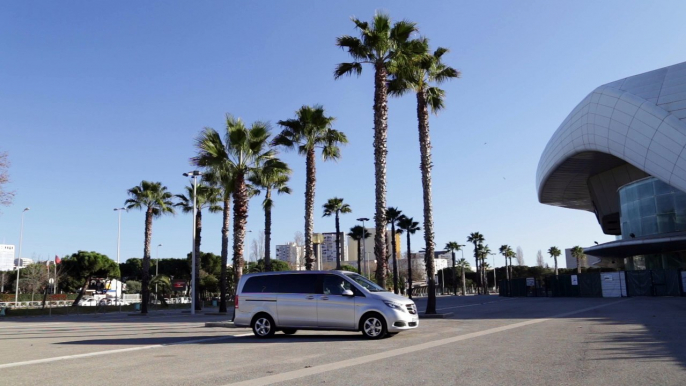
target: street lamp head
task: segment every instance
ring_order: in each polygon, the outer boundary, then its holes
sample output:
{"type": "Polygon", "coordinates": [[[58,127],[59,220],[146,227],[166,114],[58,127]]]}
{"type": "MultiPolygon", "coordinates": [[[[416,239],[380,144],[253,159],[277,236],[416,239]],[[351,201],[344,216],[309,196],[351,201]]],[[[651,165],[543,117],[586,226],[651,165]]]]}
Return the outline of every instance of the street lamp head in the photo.
{"type": "Polygon", "coordinates": [[[115,208],[112,210],[117,211],[126,210],[126,208],[122,207],[120,208],[115,208]]]}
{"type": "Polygon", "coordinates": [[[183,173],[184,176],[189,177],[194,176],[192,177],[202,176],[202,173],[200,171],[196,170],[188,172],[187,173],[183,173]]]}
{"type": "Polygon", "coordinates": [[[29,211],[31,209],[28,207],[24,209],[23,212],[29,211]]]}
{"type": "Polygon", "coordinates": [[[160,247],[164,245],[160,244],[157,246],[160,247]]]}
{"type": "Polygon", "coordinates": [[[369,218],[358,218],[357,221],[369,221],[369,218]]]}

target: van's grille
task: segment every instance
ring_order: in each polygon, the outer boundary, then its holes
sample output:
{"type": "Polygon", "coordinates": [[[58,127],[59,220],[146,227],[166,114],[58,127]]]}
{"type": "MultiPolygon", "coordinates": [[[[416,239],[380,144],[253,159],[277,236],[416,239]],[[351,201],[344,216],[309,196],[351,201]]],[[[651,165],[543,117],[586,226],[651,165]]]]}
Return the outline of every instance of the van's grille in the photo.
{"type": "Polygon", "coordinates": [[[406,304],[407,310],[410,314],[417,314],[417,310],[415,304],[406,304]]]}

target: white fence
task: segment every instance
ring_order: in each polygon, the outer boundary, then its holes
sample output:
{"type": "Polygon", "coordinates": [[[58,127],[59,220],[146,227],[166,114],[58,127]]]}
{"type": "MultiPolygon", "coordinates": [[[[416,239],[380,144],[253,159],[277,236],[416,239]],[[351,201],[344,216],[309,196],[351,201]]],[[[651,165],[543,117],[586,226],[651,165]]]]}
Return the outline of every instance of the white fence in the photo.
{"type": "Polygon", "coordinates": [[[617,272],[606,272],[600,273],[601,279],[601,284],[603,297],[626,297],[627,295],[625,275],[624,271],[617,272]]]}

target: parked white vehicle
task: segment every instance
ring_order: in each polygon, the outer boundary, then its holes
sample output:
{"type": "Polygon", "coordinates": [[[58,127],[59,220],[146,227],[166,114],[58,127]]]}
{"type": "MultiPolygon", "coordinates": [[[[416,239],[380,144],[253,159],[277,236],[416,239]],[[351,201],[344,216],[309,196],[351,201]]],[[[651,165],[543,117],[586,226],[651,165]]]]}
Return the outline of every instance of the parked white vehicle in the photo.
{"type": "Polygon", "coordinates": [[[119,305],[123,306],[127,306],[131,304],[131,303],[121,299],[107,299],[107,305],[112,306],[119,306],[119,305]]]}

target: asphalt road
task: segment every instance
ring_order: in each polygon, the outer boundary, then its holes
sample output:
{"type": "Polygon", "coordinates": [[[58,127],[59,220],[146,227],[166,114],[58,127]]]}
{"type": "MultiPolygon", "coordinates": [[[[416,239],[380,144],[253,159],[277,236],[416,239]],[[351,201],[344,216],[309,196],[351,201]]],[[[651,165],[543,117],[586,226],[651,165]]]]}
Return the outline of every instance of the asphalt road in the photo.
{"type": "MultiPolygon", "coordinates": [[[[268,341],[254,339],[248,329],[203,327],[206,321],[222,321],[226,317],[172,312],[143,317],[114,314],[96,316],[88,315],[46,318],[0,319],[0,385],[72,385],[76,384],[119,385],[301,385],[407,385],[430,384],[493,385],[686,385],[686,335],[683,330],[686,317],[686,298],[581,299],[541,298],[505,299],[494,296],[466,297],[442,297],[438,299],[438,311],[454,312],[450,319],[422,320],[418,329],[378,341],[367,341],[358,333],[300,331],[291,337],[279,333],[268,341]]],[[[424,300],[418,299],[418,307],[423,310],[424,300]]]]}

